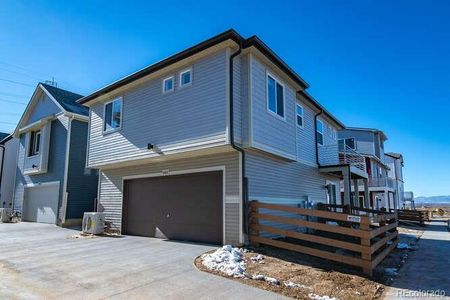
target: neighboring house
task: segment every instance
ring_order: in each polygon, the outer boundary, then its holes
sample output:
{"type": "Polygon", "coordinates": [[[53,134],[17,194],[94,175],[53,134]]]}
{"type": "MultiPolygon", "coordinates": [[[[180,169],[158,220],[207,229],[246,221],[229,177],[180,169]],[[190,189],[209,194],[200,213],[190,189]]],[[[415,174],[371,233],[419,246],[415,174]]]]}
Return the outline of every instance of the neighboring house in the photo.
{"type": "Polygon", "coordinates": [[[14,185],[15,175],[17,164],[17,159],[18,139],[13,138],[12,134],[6,134],[0,133],[0,207],[5,208],[12,208],[14,185]]]}
{"type": "Polygon", "coordinates": [[[402,154],[398,153],[390,152],[385,154],[385,163],[389,166],[390,170],[388,172],[388,177],[394,181],[396,206],[398,208],[402,208],[404,203],[404,183],[403,174],[404,160],[402,154]]]}
{"type": "MultiPolygon", "coordinates": [[[[351,178],[367,178],[367,173],[338,154],[337,132],[345,126],[304,91],[309,85],[255,36],[245,39],[233,30],[229,30],[111,84],[77,101],[90,108],[90,118],[87,167],[100,169],[98,210],[106,212],[107,219],[124,234],[158,237],[212,243],[241,244],[245,242],[248,225],[248,201],[253,200],[304,206],[319,202],[336,203],[343,178],[349,187],[351,178]]],[[[345,187],[345,195],[350,200],[350,191],[345,187]]]]}
{"type": "Polygon", "coordinates": [[[80,223],[84,212],[94,210],[97,189],[98,177],[95,170],[90,170],[85,167],[88,126],[88,109],[75,102],[83,96],[49,85],[40,83],[36,88],[26,109],[14,133],[15,137],[19,139],[19,144],[13,207],[15,211],[21,213],[23,221],[27,221],[57,224],[63,226],[71,226],[80,223]]]}
{"type": "MultiPolygon", "coordinates": [[[[380,130],[369,128],[364,128],[348,127],[338,133],[340,147],[347,147],[359,153],[365,157],[366,170],[369,176],[368,184],[369,186],[370,207],[377,209],[385,208],[386,209],[395,209],[399,208],[399,197],[397,187],[397,178],[395,174],[401,174],[401,170],[402,160],[395,163],[396,169],[391,172],[391,160],[386,160],[386,157],[392,158],[384,152],[384,144],[388,137],[380,130]]],[[[365,195],[360,192],[358,193],[359,202],[364,201],[365,195]]],[[[401,175],[401,183],[403,179],[401,175]]]]}

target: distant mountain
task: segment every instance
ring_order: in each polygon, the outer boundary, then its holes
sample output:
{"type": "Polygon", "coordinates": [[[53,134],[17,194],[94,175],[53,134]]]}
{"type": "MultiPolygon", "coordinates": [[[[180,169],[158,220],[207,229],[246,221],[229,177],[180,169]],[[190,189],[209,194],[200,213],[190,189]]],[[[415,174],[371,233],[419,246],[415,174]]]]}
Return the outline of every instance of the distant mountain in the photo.
{"type": "Polygon", "coordinates": [[[450,203],[450,195],[448,196],[440,196],[422,197],[424,196],[414,198],[416,204],[419,203],[450,203]]]}

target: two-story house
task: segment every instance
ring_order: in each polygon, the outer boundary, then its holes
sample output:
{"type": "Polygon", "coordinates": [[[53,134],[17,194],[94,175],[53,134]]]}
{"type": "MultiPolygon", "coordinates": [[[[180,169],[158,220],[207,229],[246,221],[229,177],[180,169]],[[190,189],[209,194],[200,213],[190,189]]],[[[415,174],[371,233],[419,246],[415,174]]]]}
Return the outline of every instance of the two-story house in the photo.
{"type": "Polygon", "coordinates": [[[367,179],[367,173],[345,155],[339,155],[337,132],[345,126],[305,91],[309,85],[257,37],[244,38],[233,30],[229,30],[117,81],[77,101],[90,108],[87,167],[100,169],[98,210],[105,212],[108,220],[125,234],[214,243],[240,244],[245,243],[248,223],[247,213],[248,201],[253,200],[304,206],[319,202],[337,203],[341,179],[346,184],[344,196],[350,203],[350,185],[354,179],[367,179]]]}
{"type": "Polygon", "coordinates": [[[98,178],[97,171],[85,168],[88,127],[88,109],[75,101],[83,96],[41,82],[36,88],[14,133],[15,138],[18,139],[18,147],[13,200],[13,208],[15,212],[21,213],[22,221],[26,221],[57,224],[64,226],[71,226],[81,223],[84,212],[94,210],[98,178]]]}
{"type": "MultiPolygon", "coordinates": [[[[389,152],[384,154],[385,162],[389,167],[388,176],[394,183],[395,193],[395,207],[399,209],[403,207],[404,201],[404,183],[403,174],[404,160],[402,154],[393,152],[389,152]]],[[[390,207],[393,207],[392,203],[390,207]]]]}
{"type": "MultiPolygon", "coordinates": [[[[395,179],[389,176],[390,166],[386,161],[386,157],[384,149],[384,144],[388,137],[381,131],[377,129],[365,128],[348,127],[338,132],[340,147],[344,147],[349,148],[364,156],[366,168],[369,178],[368,183],[369,187],[369,201],[370,207],[377,209],[385,208],[390,210],[398,208],[398,194],[395,179]]],[[[360,192],[351,191],[357,195],[360,203],[364,201],[366,196],[360,192]]]]}

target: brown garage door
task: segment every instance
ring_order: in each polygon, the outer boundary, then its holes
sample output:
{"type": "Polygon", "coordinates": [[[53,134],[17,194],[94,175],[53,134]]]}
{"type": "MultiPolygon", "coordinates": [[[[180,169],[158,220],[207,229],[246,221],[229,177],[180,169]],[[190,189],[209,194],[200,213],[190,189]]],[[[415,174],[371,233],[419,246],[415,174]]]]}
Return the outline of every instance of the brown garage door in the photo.
{"type": "Polygon", "coordinates": [[[158,237],[176,240],[183,240],[217,244],[222,244],[223,226],[222,216],[223,208],[222,172],[216,172],[198,173],[182,175],[126,180],[124,186],[123,229],[125,234],[153,237],[158,237]]]}

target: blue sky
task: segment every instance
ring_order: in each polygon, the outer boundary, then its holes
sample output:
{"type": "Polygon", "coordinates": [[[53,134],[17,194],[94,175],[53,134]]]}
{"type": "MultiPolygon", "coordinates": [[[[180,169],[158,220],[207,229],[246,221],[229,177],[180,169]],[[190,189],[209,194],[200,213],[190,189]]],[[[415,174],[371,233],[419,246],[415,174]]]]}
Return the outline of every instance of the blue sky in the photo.
{"type": "Polygon", "coordinates": [[[308,91],[348,126],[380,128],[388,135],[387,150],[404,153],[405,161],[405,173],[406,189],[414,191],[416,195],[450,195],[450,26],[450,1],[336,1],[223,1],[217,5],[210,1],[72,1],[0,1],[0,131],[11,131],[18,120],[38,81],[54,78],[60,87],[82,94],[86,94],[134,71],[190,46],[229,28],[234,28],[244,36],[257,34],[312,86],[308,91]]]}

